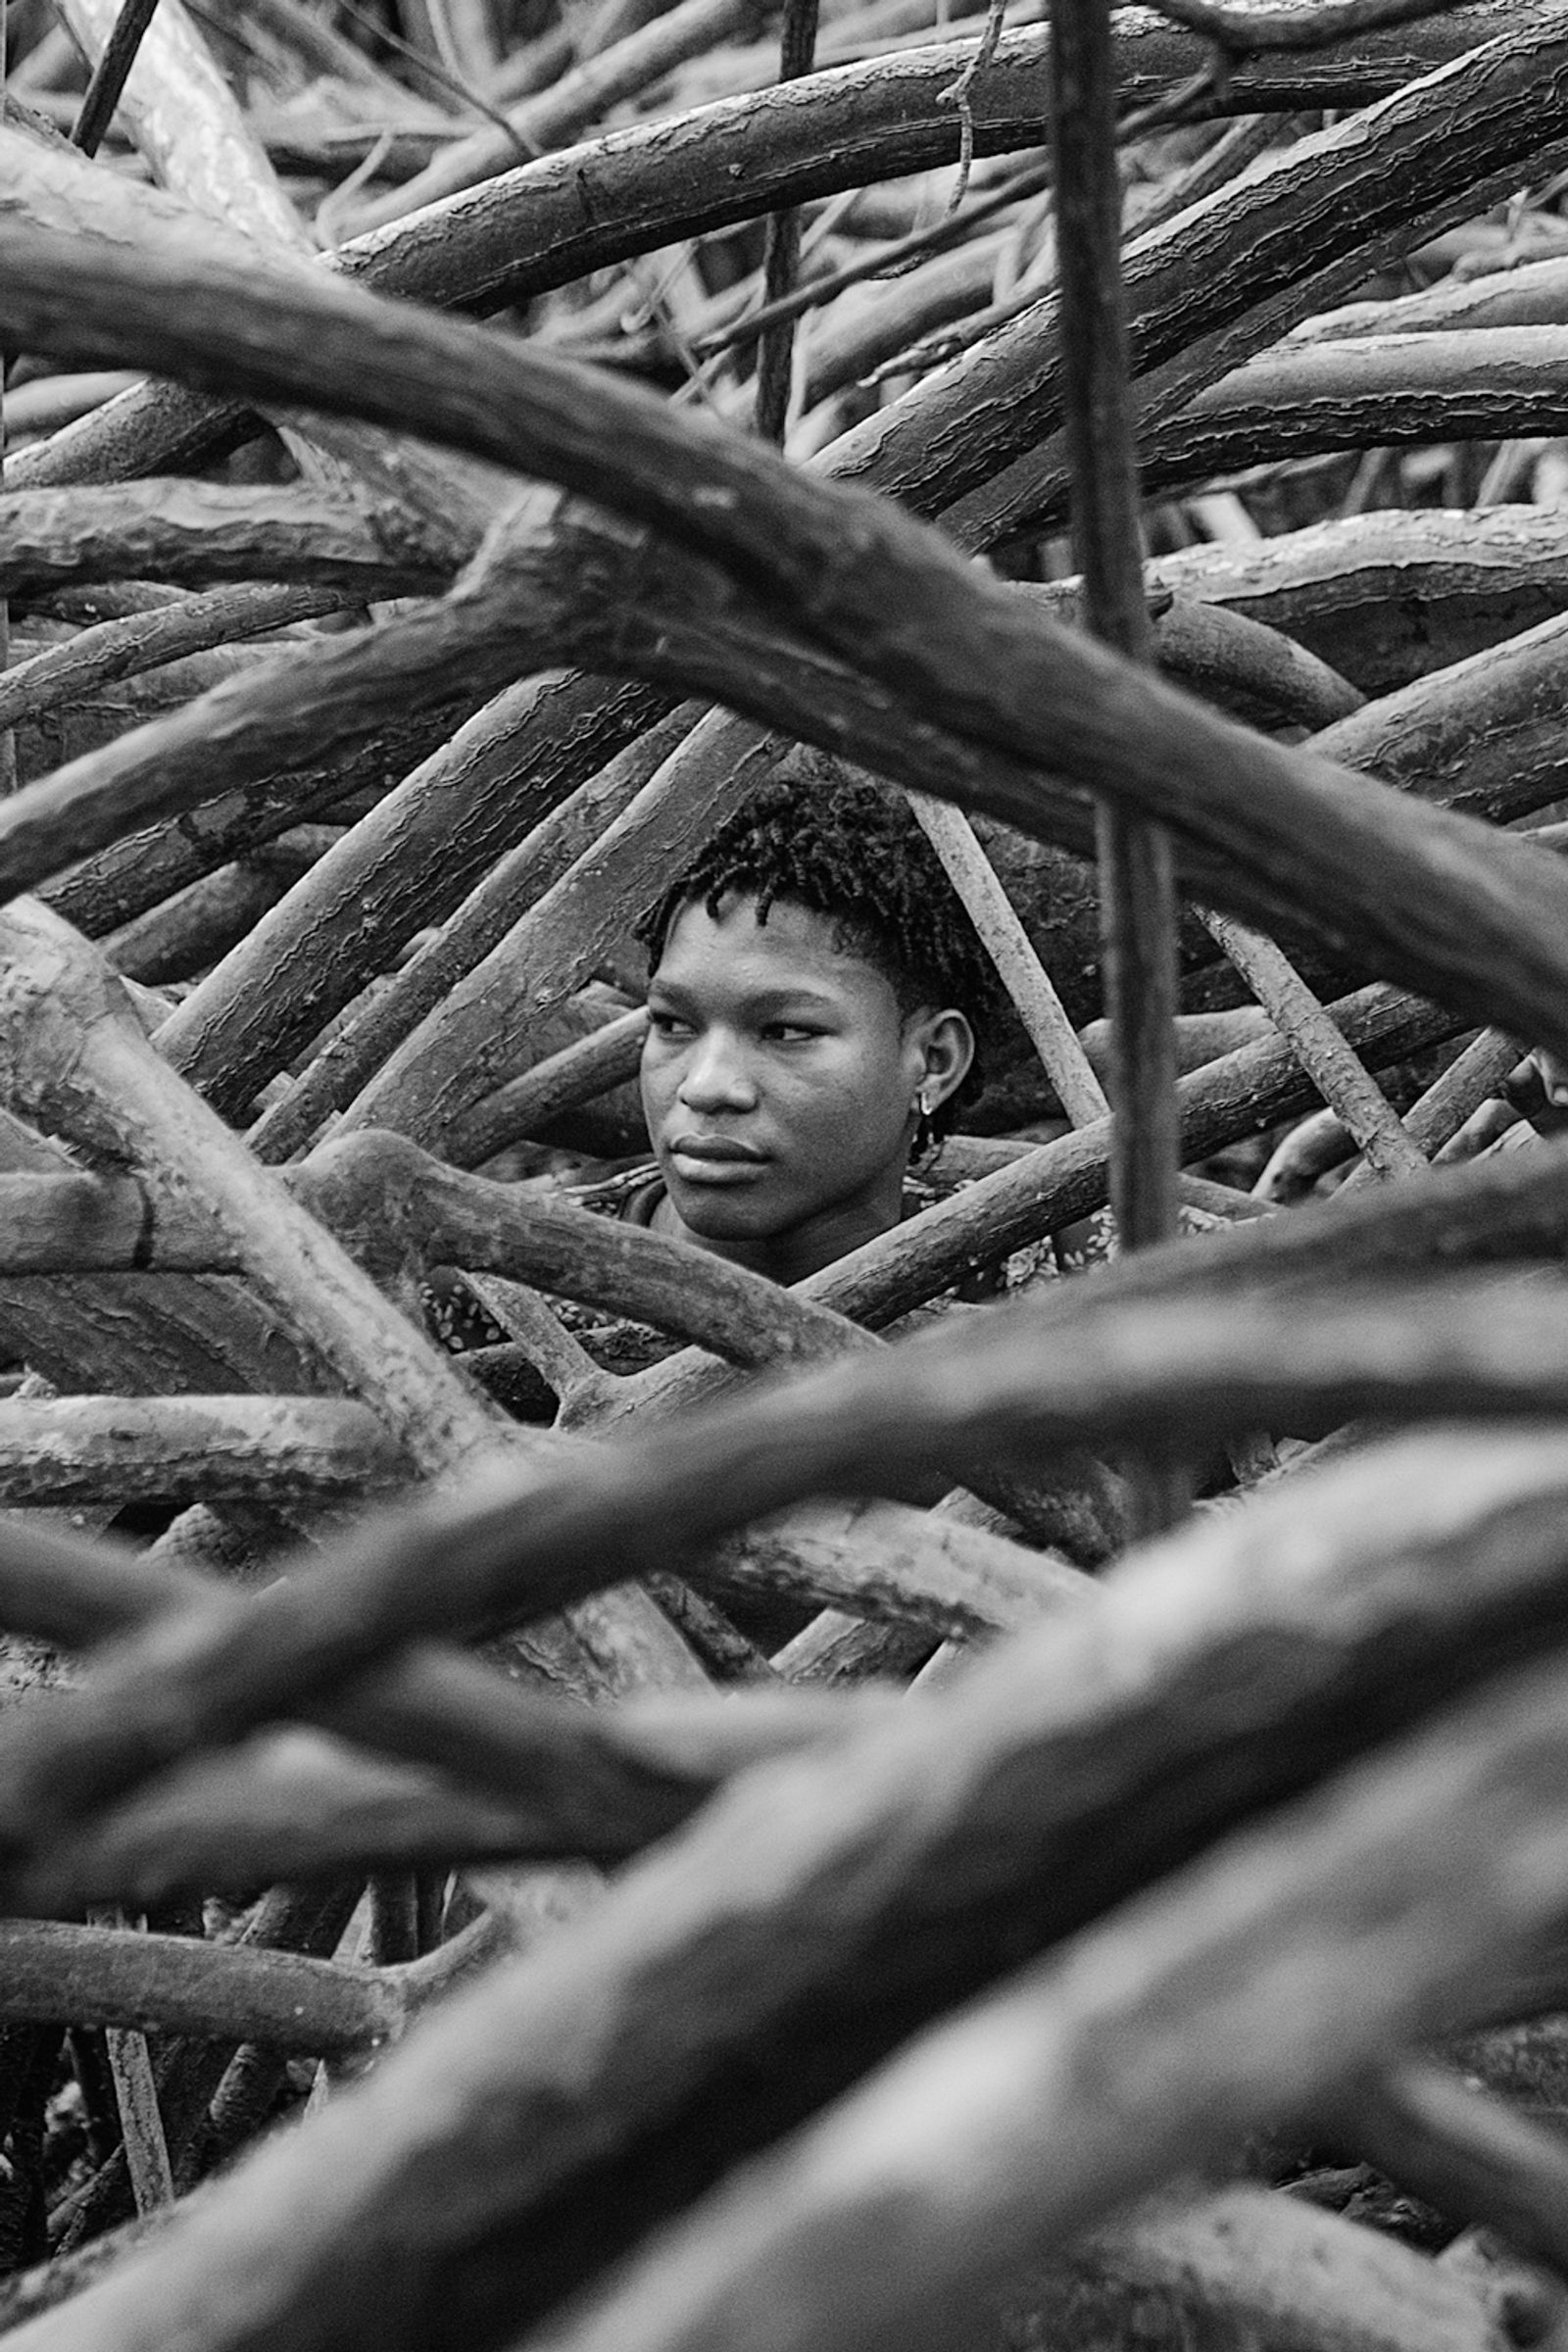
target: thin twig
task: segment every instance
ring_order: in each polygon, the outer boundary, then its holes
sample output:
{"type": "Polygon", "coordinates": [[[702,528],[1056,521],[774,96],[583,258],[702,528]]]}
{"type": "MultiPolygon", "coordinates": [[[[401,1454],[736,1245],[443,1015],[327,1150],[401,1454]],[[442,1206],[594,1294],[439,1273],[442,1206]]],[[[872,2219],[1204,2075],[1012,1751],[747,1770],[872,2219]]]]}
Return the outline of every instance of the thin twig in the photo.
{"type": "Polygon", "coordinates": [[[415,66],[420,72],[497,127],[510,141],[522,161],[531,160],[538,151],[521,137],[506,115],[469,81],[443,63],[397,34],[380,18],[356,5],[356,0],[339,0],[343,12],[415,66]]]}
{"type": "Polygon", "coordinates": [[[973,84],[995,56],[1004,25],[1006,0],[989,0],[987,19],[975,51],[959,75],[942,95],[957,106],[960,122],[960,147],[956,179],[948,207],[948,218],[956,214],[966,192],[974,159],[975,138],[972,97],[973,84]]]}
{"type": "MultiPolygon", "coordinates": [[[[1131,225],[1141,239],[1237,174],[1279,137],[1280,119],[1257,115],[1229,126],[1195,163],[1169,180],[1131,225]]],[[[872,386],[894,373],[921,372],[946,365],[1049,294],[1056,278],[1054,242],[1046,266],[1031,265],[1011,289],[956,325],[940,328],[884,362],[861,380],[872,386]]],[[[1003,189],[978,200],[962,218],[971,224],[999,207],[1005,190],[1020,198],[1034,192],[1026,183],[1050,186],[1050,165],[1024,172],[1003,189]]],[[[1118,127],[1118,141],[1127,145],[1152,127],[1163,102],[1156,102],[1123,119],[1118,127]]],[[[1185,110],[1194,85],[1185,83],[1176,95],[1185,110]]]]}
{"type": "MultiPolygon", "coordinates": [[[[675,308],[670,289],[673,270],[666,272],[648,297],[648,312],[662,328],[685,373],[686,380],[673,397],[675,405],[696,399],[715,416],[719,414],[710,379],[711,363],[701,360],[688,340],[675,308]]],[[[690,257],[693,246],[687,245],[673,267],[676,271],[690,257]]],[[[635,276],[644,274],[641,260],[633,266],[635,276]]]]}
{"type": "Polygon", "coordinates": [[[1013,202],[1033,196],[1052,184],[1049,166],[1033,165],[983,195],[961,213],[949,213],[941,220],[764,305],[733,324],[697,340],[692,349],[704,360],[746,346],[774,325],[825,304],[854,285],[899,273],[909,263],[962,241],[973,227],[1013,202]]]}
{"type": "Polygon", "coordinates": [[[1227,52],[1217,50],[1201,69],[1168,92],[1123,118],[1117,125],[1118,142],[1125,144],[1157,131],[1179,126],[1189,122],[1204,120],[1221,110],[1229,74],[1227,52]]]}
{"type": "Polygon", "coordinates": [[[157,0],[124,0],[113,29],[91,76],[72,133],[73,141],[89,158],[97,153],[109,126],[157,6],[157,0]]]}

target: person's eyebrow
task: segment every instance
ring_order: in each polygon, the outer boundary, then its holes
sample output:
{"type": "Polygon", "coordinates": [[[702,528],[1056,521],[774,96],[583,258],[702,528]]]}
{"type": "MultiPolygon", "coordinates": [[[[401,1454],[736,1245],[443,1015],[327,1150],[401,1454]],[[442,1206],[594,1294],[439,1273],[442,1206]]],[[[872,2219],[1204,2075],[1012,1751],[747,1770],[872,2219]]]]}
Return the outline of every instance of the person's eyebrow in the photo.
{"type": "MultiPolygon", "coordinates": [[[[768,989],[743,995],[738,1001],[741,1010],[753,1017],[776,1017],[789,1010],[832,1012],[837,1009],[836,999],[805,982],[798,986],[768,989]]],[[[700,1001],[693,992],[675,983],[665,983],[657,973],[649,980],[649,997],[657,996],[673,1007],[690,1008],[700,1001]]]]}
{"type": "Polygon", "coordinates": [[[762,991],[747,996],[743,1001],[747,1010],[759,1015],[777,1014],[791,1009],[833,1010],[837,1008],[836,1000],[828,993],[815,989],[806,982],[798,986],[762,991]]]}

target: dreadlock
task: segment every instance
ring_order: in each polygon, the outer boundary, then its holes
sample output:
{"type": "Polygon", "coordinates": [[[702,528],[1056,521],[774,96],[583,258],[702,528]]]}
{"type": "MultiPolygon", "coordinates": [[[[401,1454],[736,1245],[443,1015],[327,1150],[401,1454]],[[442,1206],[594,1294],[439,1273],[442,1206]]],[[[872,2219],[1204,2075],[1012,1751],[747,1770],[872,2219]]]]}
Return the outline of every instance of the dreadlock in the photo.
{"type": "MultiPolygon", "coordinates": [[[[791,903],[832,919],[840,951],[859,956],[886,976],[906,1016],[925,1006],[953,1006],[966,1014],[978,1038],[996,1007],[997,986],[993,967],[927,839],[902,797],[867,784],[770,786],[756,794],[719,829],[635,928],[652,972],[658,969],[671,925],[684,906],[701,902],[716,921],[724,899],[734,894],[755,901],[757,921],[763,925],[775,901],[791,903]]],[[[963,1084],[931,1117],[934,1133],[946,1133],[957,1109],[978,1096],[984,1083],[978,1052],[963,1084]]]]}

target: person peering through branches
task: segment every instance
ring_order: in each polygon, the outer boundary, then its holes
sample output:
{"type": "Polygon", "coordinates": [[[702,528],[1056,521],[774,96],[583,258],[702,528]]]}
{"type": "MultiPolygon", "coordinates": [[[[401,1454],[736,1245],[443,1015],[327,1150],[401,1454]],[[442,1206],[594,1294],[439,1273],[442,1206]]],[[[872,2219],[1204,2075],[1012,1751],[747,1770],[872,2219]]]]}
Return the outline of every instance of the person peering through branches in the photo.
{"type": "Polygon", "coordinates": [[[720,829],[637,927],[650,959],[649,1025],[640,1089],[658,1170],[625,1195],[620,1213],[785,1283],[797,1282],[897,1223],[904,1212],[907,1169],[946,1134],[957,1110],[981,1091],[978,1039],[997,1002],[993,968],[935,855],[902,797],[863,783],[760,792],[720,829]]]}
{"type": "MultiPolygon", "coordinates": [[[[934,1149],[983,1082],[977,1041],[999,1004],[993,966],[903,796],[863,783],[765,789],[715,833],[636,928],[648,955],[650,1026],[641,1066],[641,1099],[655,1157],[593,1183],[565,1188],[579,1205],[693,1244],[788,1285],[894,1226],[921,1199],[908,1171],[934,1149]]],[[[500,1345],[507,1337],[453,1269],[433,1270],[422,1291],[433,1333],[454,1351],[500,1345]]],[[[577,1328],[584,1312],[564,1307],[564,1319],[577,1328]]]]}

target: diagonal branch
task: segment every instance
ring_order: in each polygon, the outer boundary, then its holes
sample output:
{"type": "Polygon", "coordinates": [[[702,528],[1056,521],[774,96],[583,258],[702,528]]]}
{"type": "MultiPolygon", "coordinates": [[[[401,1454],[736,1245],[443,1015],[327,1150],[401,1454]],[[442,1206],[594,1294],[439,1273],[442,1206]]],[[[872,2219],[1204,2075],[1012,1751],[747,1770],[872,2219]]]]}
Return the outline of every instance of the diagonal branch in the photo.
{"type": "Polygon", "coordinates": [[[464,1455],[499,1443],[505,1431],[314,1219],[302,1209],[154,1052],[113,975],[69,927],[34,904],[14,904],[0,920],[0,984],[7,1010],[0,1027],[0,1062],[8,1099],[16,1107],[88,1137],[113,1157],[142,1167],[155,1185],[193,1193],[225,1233],[236,1261],[265,1298],[376,1411],[390,1437],[426,1472],[447,1468],[464,1455]]]}
{"type": "MultiPolygon", "coordinates": [[[[212,2352],[270,2333],[359,2352],[412,2352],[458,2297],[464,2343],[510,2341],[749,2151],[779,2137],[934,2017],[1096,1919],[1077,1963],[1044,1963],[1070,1998],[1028,2013],[1075,2053],[1053,2089],[977,2050],[901,2117],[887,2144],[902,2163],[914,2132],[943,2191],[906,2252],[924,2288],[974,2252],[965,2231],[999,2175],[980,2155],[1024,2118],[1032,2168],[1005,2173],[1037,2230],[1044,2182],[1063,2230],[1259,2115],[1330,2087],[1350,2044],[1372,2057],[1438,2019],[1439,2004],[1488,1993],[1499,1947],[1550,1927],[1562,1902],[1563,1669],[1450,1713],[1344,1783],[1306,1819],[1264,1822],[1239,1853],[1180,1869],[1216,1837],[1392,1729],[1362,1712],[1362,1692],[1412,1710],[1438,1698],[1407,1671],[1442,1613],[1466,1683],[1489,1668],[1474,1647],[1475,1610],[1543,1643],[1545,1591],[1561,1609],[1563,1447],[1552,1436],[1497,1440],[1448,1434],[1383,1448],[1318,1476],[1311,1496],[1287,1491],[1151,1551],[1105,1580],[1102,1608],[999,1647],[929,1707],[904,1704],[851,1745],[759,1775],[521,1968],[499,1972],[407,2044],[339,2113],[262,2155],[142,2263],[127,2266],[74,2316],[119,2344],[191,2325],[212,2352]],[[1159,2064],[1117,2060],[1139,2017],[1163,2020],[1159,2064]],[[1299,1999],[1302,1951],[1337,1953],[1309,2009],[1299,1999]],[[978,2160],[955,2176],[953,2125],[961,2117],[978,2160]],[[1058,2130],[1061,2082],[1074,2097],[1072,2137],[1058,2130]]],[[[810,2306],[826,2267],[779,2303],[751,2285],[745,2326],[810,2306]]]]}
{"type": "Polygon", "coordinates": [[[115,1510],[137,1498],[268,1499],[283,1505],[332,1497],[352,1503],[369,1492],[407,1484],[408,1461],[365,1407],[337,1397],[65,1397],[0,1400],[0,1499],[6,1506],[103,1503],[115,1510]]]}
{"type": "Polygon", "coordinates": [[[69,1823],[196,1746],[229,1741],[279,1713],[293,1714],[416,1636],[467,1632],[555,1609],[591,1592],[684,1558],[728,1530],[811,1493],[869,1493],[911,1474],[965,1481],[980,1467],[1037,1461],[1045,1448],[1219,1437],[1294,1414],[1536,1414],[1568,1410],[1568,1350],[1554,1295],[1475,1281],[1435,1296],[1424,1286],[1363,1290],[1350,1301],[1220,1295],[1103,1315],[1091,1297],[1077,1311],[1018,1309],[837,1366],[612,1446],[584,1451],[564,1476],[509,1485],[460,1515],[438,1499],[409,1512],[396,1529],[368,1527],[341,1549],[332,1570],[271,1588],[265,1608],[218,1612],[126,1647],[69,1711],[0,1723],[0,1835],[13,1863],[41,1856],[69,1823]],[[441,1580],[427,1574],[433,1543],[447,1559],[441,1580]]]}
{"type": "Polygon", "coordinates": [[[0,585],[9,593],[44,594],[108,578],[148,577],[163,583],[203,585],[221,580],[270,580],[357,586],[363,598],[430,592],[447,585],[452,567],[445,548],[419,544],[419,535],[403,517],[299,487],[277,488],[157,479],[83,489],[14,492],[0,508],[4,528],[0,585]]]}
{"type": "Polygon", "coordinates": [[[1226,51],[1249,56],[1262,50],[1304,50],[1322,47],[1349,35],[1409,24],[1446,11],[1453,0],[1309,0],[1308,6],[1270,5],[1268,0],[1151,0],[1161,15],[1219,43],[1226,51]]]}
{"type": "Polygon", "coordinates": [[[353,591],[244,585],[214,590],[145,613],[128,614],[97,624],[59,645],[48,647],[8,670],[0,681],[0,723],[11,724],[92,693],[97,687],[220,646],[270,632],[339,610],[352,601],[353,591]]]}
{"type": "MultiPolygon", "coordinates": [[[[1554,1930],[1561,1901],[1553,1874],[1568,1864],[1568,1671],[1559,1657],[1532,1674],[1506,1678],[1304,1803],[1247,1831],[921,2037],[808,2130],[736,2177],[587,2308],[550,2328],[562,2352],[691,2352],[721,2341],[739,2351],[935,2352],[980,2322],[1002,2279],[1190,2165],[1222,2162],[1242,2134],[1280,2115],[1297,2115],[1358,2063],[1378,2063],[1495,1982],[1501,1966],[1554,1930]]],[[[1447,2340],[1479,2352],[1494,2332],[1475,2309],[1447,2340]]]]}
{"type": "Polygon", "coordinates": [[[95,155],[109,127],[158,0],[122,0],[113,29],[92,72],[72,134],[74,143],[88,157],[95,155]]]}
{"type": "Polygon", "coordinates": [[[1275,943],[1228,919],[1210,914],[1203,917],[1208,929],[1256,999],[1297,1051],[1303,1066],[1367,1157],[1368,1165],[1384,1178],[1408,1176],[1424,1169],[1426,1157],[1353,1050],[1347,1044],[1327,1012],[1275,943]]]}
{"type": "Polygon", "coordinates": [[[640,1007],[609,1021],[589,1035],[536,1064],[481,1102],[452,1132],[452,1158],[462,1167],[477,1167],[515,1141],[538,1136],[563,1114],[634,1078],[638,1071],[649,1020],[645,1008],[640,1007]]]}
{"type": "MultiPolygon", "coordinates": [[[[1067,772],[1278,887],[1296,888],[1319,918],[1360,936],[1376,968],[1568,1053],[1568,874],[1528,847],[1449,815],[1420,808],[1306,755],[1247,734],[1097,648],[1040,621],[1001,587],[988,584],[943,540],[882,502],[792,471],[761,447],[704,430],[640,394],[465,326],[325,283],[309,291],[240,280],[220,266],[115,256],[108,264],[70,242],[9,230],[0,239],[6,331],[38,346],[103,356],[135,355],[213,375],[248,392],[283,392],[419,431],[601,498],[716,560],[767,602],[954,731],[1026,760],[1048,733],[1067,772]]],[[[0,813],[7,886],[28,878],[22,849],[44,789],[0,813]]],[[[996,811],[1030,825],[1034,808],[1013,804],[996,811]]]]}
{"type": "MultiPolygon", "coordinates": [[[[194,1192],[223,1229],[235,1259],[261,1298],[373,1410],[416,1468],[431,1476],[454,1476],[493,1453],[508,1452],[524,1464],[538,1460],[538,1441],[490,1406],[386,1298],[325,1229],[299,1204],[148,1044],[119,981],[76,934],[35,904],[13,905],[0,919],[1,1067],[14,1102],[91,1139],[99,1151],[143,1168],[155,1186],[194,1192]]],[[[547,1627],[525,1651],[526,1666],[592,1691],[616,1682],[704,1680],[694,1656],[645,1593],[634,1590],[612,1596],[597,1613],[597,1648],[590,1648],[567,1624],[547,1627]]]]}
{"type": "Polygon", "coordinates": [[[580,1208],[449,1169],[396,1133],[366,1129],[335,1137],[290,1173],[288,1192],[312,1210],[374,1275],[390,1278],[410,1252],[422,1261],[486,1271],[695,1338],[732,1361],[750,1366],[819,1359],[877,1346],[859,1327],[728,1261],[703,1253],[694,1265],[690,1248],[642,1228],[587,1215],[580,1208]]]}

